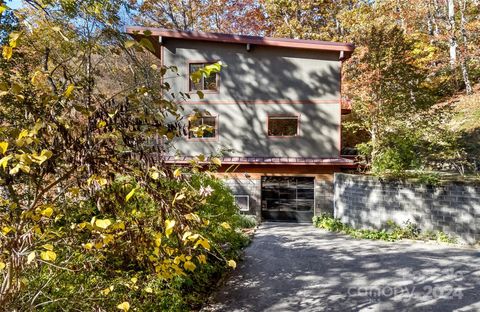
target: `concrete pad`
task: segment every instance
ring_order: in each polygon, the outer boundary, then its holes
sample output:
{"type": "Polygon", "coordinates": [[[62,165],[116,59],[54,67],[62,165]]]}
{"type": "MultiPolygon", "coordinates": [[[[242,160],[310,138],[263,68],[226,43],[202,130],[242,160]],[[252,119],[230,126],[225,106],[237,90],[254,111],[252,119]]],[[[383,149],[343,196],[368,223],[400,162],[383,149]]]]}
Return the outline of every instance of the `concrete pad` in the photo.
{"type": "Polygon", "coordinates": [[[347,236],[318,229],[308,224],[274,223],[263,223],[258,230],[252,243],[245,251],[245,261],[241,262],[223,286],[212,296],[212,302],[201,310],[206,311],[480,311],[480,251],[468,248],[455,248],[448,246],[408,241],[390,242],[354,239],[347,236]]]}

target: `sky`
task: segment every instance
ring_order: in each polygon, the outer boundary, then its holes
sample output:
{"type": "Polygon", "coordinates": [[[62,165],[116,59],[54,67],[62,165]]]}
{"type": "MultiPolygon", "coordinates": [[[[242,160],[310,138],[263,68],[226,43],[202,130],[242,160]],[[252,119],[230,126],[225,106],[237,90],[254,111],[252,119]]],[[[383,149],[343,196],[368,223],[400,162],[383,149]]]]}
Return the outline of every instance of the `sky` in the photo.
{"type": "Polygon", "coordinates": [[[7,0],[6,2],[8,7],[13,8],[11,9],[16,9],[22,7],[22,1],[20,0],[7,0]]]}
{"type": "MultiPolygon", "coordinates": [[[[12,9],[17,9],[23,7],[23,5],[22,0],[6,0],[6,5],[12,9]]],[[[121,17],[124,23],[133,25],[134,23],[134,22],[129,15],[125,14],[121,15],[121,17]]]]}

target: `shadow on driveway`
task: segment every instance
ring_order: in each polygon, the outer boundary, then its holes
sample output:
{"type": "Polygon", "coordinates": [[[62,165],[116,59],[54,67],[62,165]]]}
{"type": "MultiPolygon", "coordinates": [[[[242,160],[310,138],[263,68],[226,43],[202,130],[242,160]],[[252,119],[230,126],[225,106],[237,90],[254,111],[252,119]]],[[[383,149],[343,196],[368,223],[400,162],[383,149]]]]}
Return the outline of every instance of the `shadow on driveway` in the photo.
{"type": "Polygon", "coordinates": [[[263,223],[258,230],[252,243],[246,250],[245,259],[232,274],[223,287],[214,294],[211,304],[207,305],[202,311],[480,311],[480,251],[467,248],[454,248],[449,246],[407,241],[389,242],[353,239],[346,236],[317,229],[308,224],[270,223],[263,223]]]}

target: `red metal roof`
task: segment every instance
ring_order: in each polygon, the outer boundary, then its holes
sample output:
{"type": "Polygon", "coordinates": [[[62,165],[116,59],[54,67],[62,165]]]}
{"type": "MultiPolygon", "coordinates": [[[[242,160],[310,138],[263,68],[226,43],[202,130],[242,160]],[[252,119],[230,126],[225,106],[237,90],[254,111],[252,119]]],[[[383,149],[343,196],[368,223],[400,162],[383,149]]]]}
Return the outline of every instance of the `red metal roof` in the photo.
{"type": "Polygon", "coordinates": [[[269,46],[291,48],[316,50],[327,51],[342,51],[346,54],[345,57],[347,57],[356,49],[352,43],[343,43],[314,40],[291,39],[254,36],[214,33],[191,31],[181,31],[150,27],[132,26],[127,26],[125,31],[129,34],[134,35],[145,35],[169,38],[174,38],[191,40],[208,41],[228,43],[236,43],[269,46]]]}
{"type": "MultiPolygon", "coordinates": [[[[344,158],[316,158],[294,157],[221,157],[222,164],[245,164],[252,165],[250,164],[267,165],[319,165],[342,166],[356,166],[353,160],[344,158]]],[[[188,163],[196,157],[191,156],[165,156],[163,160],[168,163],[184,164],[188,163]]],[[[204,162],[207,163],[208,159],[204,162]]]]}

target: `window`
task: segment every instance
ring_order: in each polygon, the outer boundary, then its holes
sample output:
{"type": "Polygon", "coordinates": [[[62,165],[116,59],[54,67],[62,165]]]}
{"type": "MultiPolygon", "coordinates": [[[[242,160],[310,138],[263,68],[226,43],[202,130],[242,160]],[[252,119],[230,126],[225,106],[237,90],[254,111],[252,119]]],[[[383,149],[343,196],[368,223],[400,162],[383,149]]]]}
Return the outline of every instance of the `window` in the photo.
{"type": "Polygon", "coordinates": [[[189,122],[188,137],[191,138],[215,138],[217,134],[217,120],[216,116],[201,116],[194,120],[189,122]]]}
{"type": "MultiPolygon", "coordinates": [[[[191,80],[190,81],[189,91],[217,91],[218,89],[218,80],[217,73],[211,73],[208,77],[204,77],[202,76],[199,81],[195,83],[191,80]]],[[[212,64],[214,63],[190,63],[189,66],[189,78],[192,73],[199,71],[207,65],[212,64]]]]}
{"type": "Polygon", "coordinates": [[[237,205],[240,211],[248,212],[249,210],[249,196],[247,195],[234,195],[236,205],[237,205]]]}
{"type": "Polygon", "coordinates": [[[297,136],[299,128],[299,116],[268,116],[268,136],[277,136],[282,137],[297,136]]]}

